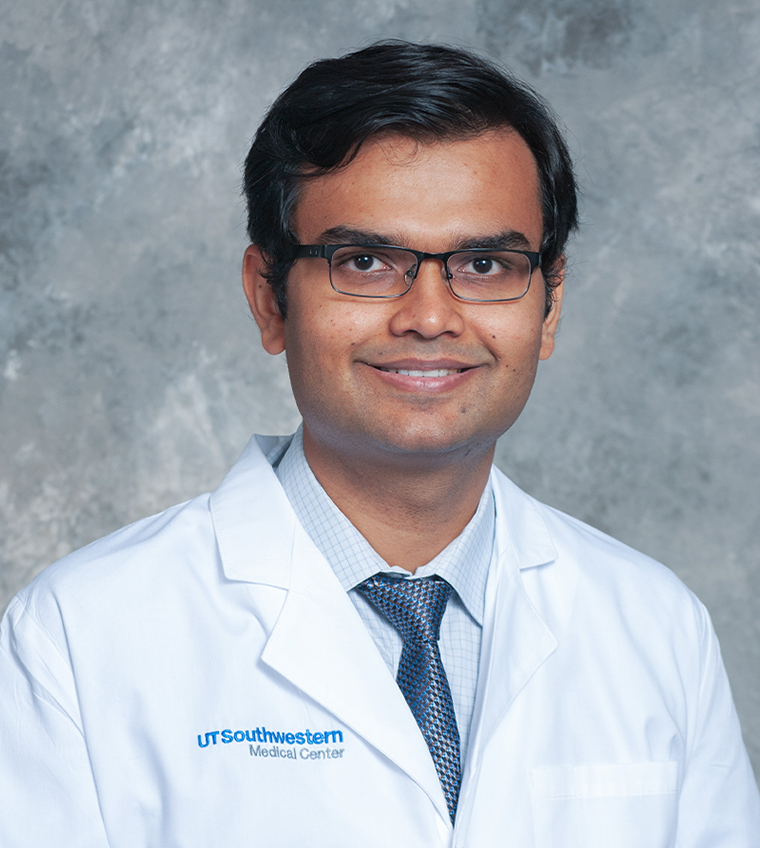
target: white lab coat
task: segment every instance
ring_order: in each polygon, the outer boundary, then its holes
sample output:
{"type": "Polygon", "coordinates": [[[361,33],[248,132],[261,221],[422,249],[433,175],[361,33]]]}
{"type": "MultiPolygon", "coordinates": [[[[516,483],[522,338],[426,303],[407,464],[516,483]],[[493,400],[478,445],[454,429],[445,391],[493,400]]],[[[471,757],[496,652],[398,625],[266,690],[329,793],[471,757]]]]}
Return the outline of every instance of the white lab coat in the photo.
{"type": "Polygon", "coordinates": [[[406,703],[347,595],[300,525],[258,445],[253,440],[217,491],[116,532],[51,566],[12,602],[4,621],[0,642],[0,844],[5,848],[359,848],[422,846],[545,848],[757,848],[760,844],[760,805],[716,642],[706,611],[670,571],[602,534],[531,499],[494,470],[498,530],[488,589],[478,697],[455,831],[451,823],[430,755],[406,703]]]}

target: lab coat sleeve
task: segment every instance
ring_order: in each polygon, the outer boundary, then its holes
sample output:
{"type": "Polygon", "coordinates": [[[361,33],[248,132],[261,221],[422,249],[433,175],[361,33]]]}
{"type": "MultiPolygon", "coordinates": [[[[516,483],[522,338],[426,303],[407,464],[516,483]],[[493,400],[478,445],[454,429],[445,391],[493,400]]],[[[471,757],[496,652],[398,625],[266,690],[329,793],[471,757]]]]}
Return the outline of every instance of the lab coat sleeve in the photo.
{"type": "Polygon", "coordinates": [[[46,846],[70,846],[78,848],[107,848],[108,843],[101,814],[79,713],[74,676],[63,647],[56,645],[39,622],[27,612],[22,601],[17,597],[10,605],[0,626],[0,806],[0,844],[5,848],[42,848],[46,846]]]}
{"type": "Polygon", "coordinates": [[[760,795],[742,739],[741,730],[733,702],[717,639],[705,608],[698,603],[700,642],[701,679],[693,730],[688,734],[687,751],[679,808],[678,848],[760,848],[760,795]]]}

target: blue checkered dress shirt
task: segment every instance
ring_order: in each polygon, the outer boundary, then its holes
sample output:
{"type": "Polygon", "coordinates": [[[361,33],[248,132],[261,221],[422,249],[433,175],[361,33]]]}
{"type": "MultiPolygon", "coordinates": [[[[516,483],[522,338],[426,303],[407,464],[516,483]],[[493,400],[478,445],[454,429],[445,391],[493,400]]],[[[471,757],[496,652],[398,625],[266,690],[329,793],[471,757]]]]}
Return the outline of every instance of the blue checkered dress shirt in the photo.
{"type": "Polygon", "coordinates": [[[461,762],[465,763],[478,676],[487,574],[493,553],[495,520],[495,504],[490,482],[485,488],[476,513],[460,535],[432,560],[411,574],[403,568],[387,564],[331,500],[310,469],[304,453],[301,427],[289,443],[281,444],[268,457],[301,524],[333,569],[368,629],[395,680],[403,644],[400,634],[354,587],[378,571],[413,579],[438,575],[454,586],[441,625],[439,647],[451,690],[461,741],[461,762]]]}

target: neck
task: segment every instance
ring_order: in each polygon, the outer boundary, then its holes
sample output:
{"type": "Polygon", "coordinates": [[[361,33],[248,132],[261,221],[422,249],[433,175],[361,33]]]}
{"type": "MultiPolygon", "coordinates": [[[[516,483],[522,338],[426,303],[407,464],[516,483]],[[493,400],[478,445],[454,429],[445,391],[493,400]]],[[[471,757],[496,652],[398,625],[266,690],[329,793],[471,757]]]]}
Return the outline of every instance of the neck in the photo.
{"type": "Polygon", "coordinates": [[[468,450],[465,455],[447,457],[446,461],[426,462],[401,460],[396,455],[387,459],[332,450],[314,439],[304,426],[304,452],[310,467],[319,482],[336,505],[387,563],[403,567],[411,572],[430,561],[461,533],[476,511],[490,471],[495,445],[486,446],[480,451],[468,450]]]}

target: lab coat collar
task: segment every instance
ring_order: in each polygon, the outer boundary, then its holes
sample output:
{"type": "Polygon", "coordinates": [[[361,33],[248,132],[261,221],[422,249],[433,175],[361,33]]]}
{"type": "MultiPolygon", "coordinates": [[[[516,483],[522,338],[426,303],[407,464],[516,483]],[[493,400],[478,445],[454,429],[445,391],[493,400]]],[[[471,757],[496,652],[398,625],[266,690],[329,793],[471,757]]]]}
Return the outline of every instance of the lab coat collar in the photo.
{"type": "Polygon", "coordinates": [[[521,570],[553,562],[557,557],[557,551],[542,516],[536,501],[521,490],[500,471],[492,466],[491,477],[496,503],[496,550],[500,555],[511,549],[513,557],[512,562],[521,570]]]}
{"type": "MultiPolygon", "coordinates": [[[[289,569],[282,565],[290,560],[293,533],[298,522],[287,498],[265,456],[288,438],[272,436],[256,436],[251,439],[240,457],[211,497],[211,511],[225,574],[228,578],[287,588],[290,582],[289,569]],[[278,515],[278,521],[271,521],[272,515],[278,515]]],[[[496,549],[513,551],[512,561],[520,570],[552,562],[558,555],[536,503],[496,468],[492,468],[491,478],[496,504],[497,520],[496,549]]]]}
{"type": "Polygon", "coordinates": [[[287,498],[265,456],[283,439],[269,436],[254,436],[248,443],[241,456],[211,496],[210,505],[213,523],[225,575],[230,579],[263,584],[287,589],[290,583],[290,564],[294,532],[298,522],[287,498]]]}

